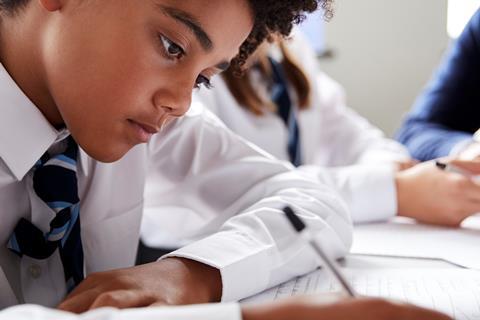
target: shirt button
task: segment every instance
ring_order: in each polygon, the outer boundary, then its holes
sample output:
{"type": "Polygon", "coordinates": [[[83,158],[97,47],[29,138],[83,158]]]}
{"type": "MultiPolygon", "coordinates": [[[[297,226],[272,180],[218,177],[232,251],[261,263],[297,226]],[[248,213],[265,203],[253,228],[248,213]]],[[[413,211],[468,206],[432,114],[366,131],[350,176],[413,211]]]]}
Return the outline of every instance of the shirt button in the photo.
{"type": "Polygon", "coordinates": [[[29,266],[28,271],[33,279],[38,279],[41,275],[42,271],[40,266],[36,264],[33,264],[29,266]]]}

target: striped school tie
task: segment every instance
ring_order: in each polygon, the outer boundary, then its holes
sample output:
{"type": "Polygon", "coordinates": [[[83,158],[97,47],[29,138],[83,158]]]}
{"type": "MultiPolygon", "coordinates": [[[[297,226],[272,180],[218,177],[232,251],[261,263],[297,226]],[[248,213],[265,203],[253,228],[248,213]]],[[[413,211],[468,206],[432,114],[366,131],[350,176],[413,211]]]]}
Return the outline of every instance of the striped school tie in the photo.
{"type": "Polygon", "coordinates": [[[290,162],[296,166],[300,166],[302,163],[300,136],[297,120],[293,109],[291,100],[288,91],[286,76],[284,71],[282,65],[270,57],[269,59],[272,70],[272,78],[273,82],[272,86],[271,95],[272,102],[276,104],[278,114],[284,122],[288,129],[288,138],[287,149],[290,162]]]}
{"type": "Polygon", "coordinates": [[[77,180],[77,165],[78,146],[70,135],[67,139],[67,148],[63,153],[55,155],[44,154],[34,167],[33,186],[38,197],[42,200],[55,212],[55,216],[50,223],[50,230],[45,234],[29,221],[23,218],[19,221],[6,246],[20,257],[24,255],[40,260],[50,257],[58,247],[64,271],[67,288],[69,292],[84,279],[83,264],[83,252],[80,231],[79,202],[77,180]]]}

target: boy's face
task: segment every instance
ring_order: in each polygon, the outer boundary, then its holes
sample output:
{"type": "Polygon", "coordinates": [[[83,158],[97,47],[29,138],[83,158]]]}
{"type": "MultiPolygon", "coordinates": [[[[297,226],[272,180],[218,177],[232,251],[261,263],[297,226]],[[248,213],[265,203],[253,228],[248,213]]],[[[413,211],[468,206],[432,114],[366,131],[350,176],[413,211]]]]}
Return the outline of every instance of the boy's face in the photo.
{"type": "Polygon", "coordinates": [[[222,70],[237,53],[239,47],[251,31],[254,22],[247,0],[65,0],[60,10],[46,13],[49,19],[42,41],[42,53],[48,90],[63,120],[77,141],[89,155],[100,161],[109,162],[119,159],[134,145],[148,141],[152,133],[158,130],[167,119],[183,115],[189,108],[192,90],[196,85],[200,85],[222,70]]]}

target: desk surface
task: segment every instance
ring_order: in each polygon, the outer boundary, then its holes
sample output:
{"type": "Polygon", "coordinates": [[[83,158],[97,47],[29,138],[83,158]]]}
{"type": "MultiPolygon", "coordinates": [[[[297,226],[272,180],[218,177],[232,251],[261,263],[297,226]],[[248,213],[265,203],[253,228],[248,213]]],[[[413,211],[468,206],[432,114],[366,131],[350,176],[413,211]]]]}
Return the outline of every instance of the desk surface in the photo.
{"type": "MultiPolygon", "coordinates": [[[[432,261],[448,261],[461,267],[480,270],[479,244],[480,240],[480,216],[475,216],[467,219],[463,222],[461,228],[451,228],[428,225],[418,224],[412,220],[398,217],[387,223],[376,223],[357,225],[354,229],[354,239],[351,251],[354,254],[381,256],[413,257],[423,261],[411,261],[416,264],[436,267],[440,265],[432,261]]],[[[403,268],[404,262],[396,259],[391,262],[398,262],[403,268]]]]}
{"type": "Polygon", "coordinates": [[[369,268],[459,268],[459,267],[446,261],[438,259],[409,258],[399,257],[378,256],[372,255],[350,254],[346,258],[341,260],[340,263],[344,268],[356,268],[360,269],[369,268]]]}
{"type": "MultiPolygon", "coordinates": [[[[480,260],[478,254],[480,239],[480,217],[475,217],[458,229],[419,225],[411,222],[396,219],[392,222],[357,226],[354,237],[353,253],[346,256],[340,263],[347,280],[359,295],[379,297],[408,302],[446,313],[458,320],[480,319],[480,260]],[[479,266],[470,270],[464,267],[470,265],[479,266]]],[[[246,303],[264,302],[304,294],[313,294],[320,298],[322,294],[341,291],[340,285],[326,271],[321,269],[286,282],[246,300],[246,303]]]]}

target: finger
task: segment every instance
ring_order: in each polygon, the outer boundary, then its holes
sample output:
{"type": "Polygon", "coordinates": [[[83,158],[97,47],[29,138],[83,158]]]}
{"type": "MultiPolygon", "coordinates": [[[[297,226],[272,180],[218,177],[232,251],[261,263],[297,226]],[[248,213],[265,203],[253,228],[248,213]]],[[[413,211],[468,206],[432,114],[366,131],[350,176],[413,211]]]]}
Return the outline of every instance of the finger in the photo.
{"type": "Polygon", "coordinates": [[[453,320],[452,318],[444,314],[437,311],[427,309],[419,307],[413,306],[408,306],[403,308],[402,316],[401,319],[410,320],[453,320]]]}
{"type": "MultiPolygon", "coordinates": [[[[387,306],[390,305],[390,308],[382,308],[386,306],[384,305],[379,308],[384,310],[382,311],[381,309],[379,314],[388,315],[389,319],[408,320],[453,320],[452,318],[442,313],[435,310],[423,308],[412,304],[396,300],[390,300],[387,304],[387,306]]],[[[380,317],[383,319],[387,317],[380,317]]]]}
{"type": "Polygon", "coordinates": [[[165,302],[156,302],[151,304],[147,307],[163,307],[169,305],[165,302]]]}
{"type": "Polygon", "coordinates": [[[57,308],[64,311],[75,313],[82,313],[88,310],[89,308],[98,296],[99,292],[94,289],[84,291],[80,294],[78,294],[73,297],[67,297],[63,302],[59,304],[57,308]]]}
{"type": "Polygon", "coordinates": [[[162,303],[162,301],[157,301],[156,297],[153,295],[144,291],[136,290],[117,290],[103,293],[99,295],[91,305],[89,309],[92,309],[104,307],[113,307],[121,309],[126,308],[145,307],[151,305],[155,303],[162,303]]]}
{"type": "Polygon", "coordinates": [[[449,163],[464,170],[473,174],[480,174],[480,160],[467,160],[453,159],[455,160],[450,160],[449,163]]]}
{"type": "Polygon", "coordinates": [[[87,291],[90,291],[94,289],[98,285],[99,281],[91,281],[91,276],[89,276],[82,281],[77,285],[73,291],[68,294],[65,300],[70,299],[78,295],[80,295],[87,291]]]}

